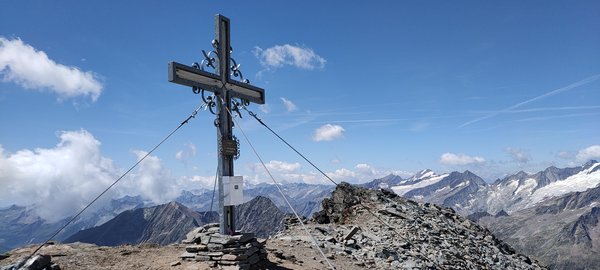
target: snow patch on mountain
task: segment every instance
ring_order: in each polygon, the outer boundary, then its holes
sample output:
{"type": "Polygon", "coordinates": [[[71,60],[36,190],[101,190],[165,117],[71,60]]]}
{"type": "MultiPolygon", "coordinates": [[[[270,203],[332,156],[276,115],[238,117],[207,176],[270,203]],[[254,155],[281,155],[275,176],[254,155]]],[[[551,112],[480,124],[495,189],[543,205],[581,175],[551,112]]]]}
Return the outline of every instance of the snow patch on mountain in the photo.
{"type": "Polygon", "coordinates": [[[594,170],[600,166],[600,163],[596,163],[590,167],[580,172],[561,181],[554,182],[543,187],[535,191],[528,199],[527,206],[531,206],[548,198],[555,197],[572,192],[584,191],[590,188],[594,188],[600,184],[600,170],[594,170]]]}
{"type": "MultiPolygon", "coordinates": [[[[415,189],[420,188],[426,187],[434,184],[440,181],[449,175],[450,174],[443,174],[443,175],[427,178],[421,177],[416,179],[422,179],[422,180],[412,184],[395,186],[391,188],[395,193],[399,195],[403,195],[408,192],[415,189]]],[[[433,174],[427,174],[430,175],[435,175],[433,174]]]]}
{"type": "Polygon", "coordinates": [[[537,187],[538,184],[536,180],[532,178],[529,178],[524,181],[522,185],[517,188],[513,193],[522,197],[528,196],[532,194],[533,190],[537,187]]]}

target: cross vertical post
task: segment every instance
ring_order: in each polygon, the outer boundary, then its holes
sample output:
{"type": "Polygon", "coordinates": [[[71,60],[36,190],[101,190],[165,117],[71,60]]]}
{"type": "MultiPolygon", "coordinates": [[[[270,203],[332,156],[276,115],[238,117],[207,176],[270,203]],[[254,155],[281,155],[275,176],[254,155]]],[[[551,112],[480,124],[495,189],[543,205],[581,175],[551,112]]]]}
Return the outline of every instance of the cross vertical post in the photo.
{"type": "Polygon", "coordinates": [[[217,130],[218,172],[220,234],[234,234],[236,225],[235,216],[235,208],[233,203],[224,201],[229,187],[224,184],[224,177],[234,177],[234,160],[238,152],[237,143],[232,133],[233,125],[231,112],[237,110],[237,102],[232,106],[233,98],[241,99],[243,104],[247,105],[251,102],[261,104],[265,103],[264,89],[249,84],[247,80],[238,81],[230,77],[230,71],[236,76],[242,78],[239,67],[231,57],[230,32],[230,19],[217,13],[215,17],[215,37],[213,45],[216,50],[209,53],[203,52],[205,58],[201,65],[196,63],[192,66],[189,66],[175,62],[169,62],[169,81],[175,83],[193,87],[196,94],[206,90],[214,93],[216,100],[211,100],[211,104],[215,104],[217,109],[215,123],[217,130]],[[204,71],[204,65],[217,69],[212,63],[216,60],[211,57],[211,53],[216,53],[218,60],[218,75],[204,71]],[[235,66],[230,66],[232,61],[235,66]]]}
{"type": "MultiPolygon", "coordinates": [[[[233,156],[226,155],[222,149],[224,140],[232,140],[232,131],[233,125],[230,113],[231,111],[231,96],[225,87],[222,92],[216,95],[221,95],[222,103],[217,97],[217,110],[219,113],[217,123],[217,137],[219,141],[217,145],[218,155],[218,164],[219,172],[218,176],[219,196],[219,206],[221,211],[220,220],[220,234],[233,234],[235,231],[235,206],[225,206],[224,201],[224,191],[223,176],[234,176],[234,169],[233,156]]],[[[230,46],[229,19],[221,15],[215,16],[215,39],[218,43],[217,52],[219,56],[219,73],[222,84],[226,85],[229,80],[229,72],[230,46]]]]}

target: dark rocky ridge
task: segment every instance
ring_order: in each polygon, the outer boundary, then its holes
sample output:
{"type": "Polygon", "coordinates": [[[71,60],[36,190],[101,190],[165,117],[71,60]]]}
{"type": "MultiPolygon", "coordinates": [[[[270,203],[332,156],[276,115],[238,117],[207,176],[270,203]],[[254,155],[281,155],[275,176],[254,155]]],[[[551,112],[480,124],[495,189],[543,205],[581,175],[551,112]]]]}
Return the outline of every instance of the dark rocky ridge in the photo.
{"type": "MultiPolygon", "coordinates": [[[[488,230],[455,213],[451,208],[445,208],[429,203],[419,203],[400,197],[393,193],[385,190],[370,190],[343,183],[336,188],[331,197],[323,200],[323,210],[315,214],[314,221],[324,225],[314,225],[313,231],[322,242],[328,253],[337,256],[344,256],[356,261],[357,266],[373,266],[379,269],[431,268],[440,269],[544,269],[538,262],[524,255],[516,253],[513,248],[499,240],[488,230]]],[[[295,237],[290,231],[283,231],[278,238],[295,237]]]]}
{"type": "Polygon", "coordinates": [[[98,245],[113,246],[124,244],[155,243],[163,245],[181,241],[187,232],[193,228],[214,221],[217,217],[214,212],[207,215],[202,215],[176,202],[172,202],[167,204],[146,208],[140,208],[123,212],[107,222],[99,226],[84,230],[76,233],[65,240],[66,243],[79,242],[93,243],[98,245]]]}
{"type": "Polygon", "coordinates": [[[286,215],[268,198],[259,196],[248,202],[236,207],[236,218],[237,222],[236,227],[237,230],[243,232],[253,233],[257,236],[263,238],[267,238],[284,227],[282,222],[286,215]]]}
{"type": "MultiPolygon", "coordinates": [[[[163,245],[179,242],[184,239],[187,233],[193,229],[209,223],[218,222],[218,212],[197,212],[177,202],[170,203],[162,205],[125,211],[102,225],[78,232],[65,240],[66,243],[78,242],[92,243],[97,245],[112,246],[127,244],[152,243],[163,245]]],[[[261,237],[268,237],[283,227],[282,221],[285,216],[267,197],[257,197],[237,207],[236,208],[237,229],[246,232],[253,233],[261,237]]]]}

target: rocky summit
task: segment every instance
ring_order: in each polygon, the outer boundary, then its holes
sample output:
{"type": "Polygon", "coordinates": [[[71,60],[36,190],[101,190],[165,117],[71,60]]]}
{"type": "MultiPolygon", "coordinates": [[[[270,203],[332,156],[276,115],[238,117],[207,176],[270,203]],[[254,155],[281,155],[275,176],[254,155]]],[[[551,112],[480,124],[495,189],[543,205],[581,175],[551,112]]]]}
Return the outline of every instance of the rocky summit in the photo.
{"type": "MultiPolygon", "coordinates": [[[[314,222],[307,224],[308,229],[318,242],[323,251],[332,262],[351,261],[353,265],[335,266],[341,269],[362,269],[366,268],[383,269],[546,269],[538,261],[516,252],[513,248],[499,240],[488,230],[457,214],[454,210],[427,203],[419,203],[400,197],[393,193],[385,190],[375,191],[343,183],[336,188],[331,197],[324,200],[322,204],[323,210],[314,214],[314,222]]],[[[312,245],[312,241],[304,231],[301,225],[291,225],[288,229],[278,234],[270,242],[289,242],[291,247],[282,252],[294,254],[295,250],[312,245]]]]}
{"type": "MultiPolygon", "coordinates": [[[[222,236],[217,233],[218,229],[214,224],[193,229],[185,238],[184,243],[165,246],[143,244],[134,246],[126,245],[106,247],[80,243],[49,245],[41,249],[39,255],[51,255],[52,261],[64,269],[158,269],[163,270],[200,269],[349,269],[547,269],[537,261],[515,251],[512,247],[496,238],[490,231],[461,216],[451,209],[427,203],[421,203],[400,197],[392,192],[384,190],[371,190],[342,183],[333,192],[331,196],[322,202],[322,210],[316,213],[311,220],[286,219],[282,230],[265,241],[255,238],[253,234],[244,233],[234,236],[222,236]]],[[[0,265],[13,265],[26,255],[31,253],[35,246],[10,251],[10,256],[1,261],[0,265]]]]}

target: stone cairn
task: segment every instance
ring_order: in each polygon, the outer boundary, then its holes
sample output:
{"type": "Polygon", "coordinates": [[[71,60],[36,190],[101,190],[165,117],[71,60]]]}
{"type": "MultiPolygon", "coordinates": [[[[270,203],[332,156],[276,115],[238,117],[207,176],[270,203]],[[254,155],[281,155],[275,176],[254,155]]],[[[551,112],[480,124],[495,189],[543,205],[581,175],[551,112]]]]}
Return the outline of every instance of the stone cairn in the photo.
{"type": "Polygon", "coordinates": [[[259,269],[264,268],[267,256],[267,252],[265,248],[266,240],[256,238],[253,233],[236,233],[236,235],[223,235],[219,233],[219,223],[212,223],[204,226],[196,228],[187,234],[186,239],[182,241],[182,244],[187,244],[186,251],[180,256],[183,260],[204,262],[213,267],[230,270],[238,269],[243,270],[259,269]]]}

